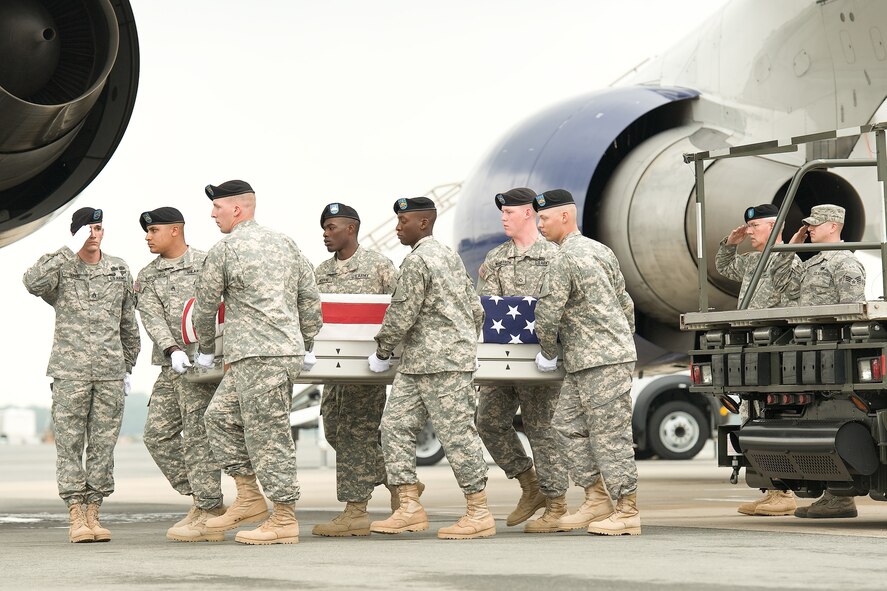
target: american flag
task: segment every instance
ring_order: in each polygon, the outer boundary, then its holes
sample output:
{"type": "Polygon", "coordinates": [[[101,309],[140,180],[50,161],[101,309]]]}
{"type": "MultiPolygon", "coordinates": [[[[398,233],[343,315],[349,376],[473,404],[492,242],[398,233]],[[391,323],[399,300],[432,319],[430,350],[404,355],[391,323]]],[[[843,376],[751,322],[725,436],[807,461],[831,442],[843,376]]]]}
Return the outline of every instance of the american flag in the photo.
{"type": "Polygon", "coordinates": [[[529,296],[481,296],[481,302],[485,312],[485,319],[482,332],[482,342],[489,343],[512,344],[537,344],[538,340],[535,332],[535,314],[536,298],[529,296]]]}

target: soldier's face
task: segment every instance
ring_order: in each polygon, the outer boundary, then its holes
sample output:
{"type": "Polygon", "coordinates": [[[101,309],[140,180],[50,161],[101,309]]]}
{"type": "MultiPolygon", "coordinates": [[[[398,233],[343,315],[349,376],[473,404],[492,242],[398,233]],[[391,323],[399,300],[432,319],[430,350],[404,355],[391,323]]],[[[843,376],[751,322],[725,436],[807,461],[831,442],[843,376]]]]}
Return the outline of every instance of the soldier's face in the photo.
{"type": "Polygon", "coordinates": [[[539,211],[539,229],[542,234],[548,241],[559,242],[561,238],[560,231],[560,225],[557,223],[560,219],[560,215],[554,211],[561,208],[555,208],[555,210],[550,209],[539,211]]]}
{"type": "Polygon", "coordinates": [[[100,246],[103,239],[104,229],[102,224],[90,224],[90,236],[86,241],[83,248],[87,253],[96,253],[100,251],[100,246]]]}
{"type": "Polygon", "coordinates": [[[323,225],[323,236],[324,244],[328,252],[338,252],[347,246],[351,235],[349,228],[355,223],[349,218],[328,218],[323,225]]]}
{"type": "Polygon", "coordinates": [[[213,200],[212,211],[211,216],[215,221],[221,232],[227,234],[233,229],[235,219],[235,215],[237,207],[236,201],[231,197],[226,197],[213,200]]]}
{"type": "Polygon", "coordinates": [[[811,243],[814,243],[827,241],[834,231],[837,226],[834,222],[825,222],[821,224],[813,226],[808,226],[808,233],[811,243]]]}
{"type": "Polygon", "coordinates": [[[758,251],[762,251],[767,241],[774,226],[773,221],[759,219],[748,222],[745,233],[749,236],[752,248],[758,251]]]}
{"type": "Polygon", "coordinates": [[[401,243],[405,245],[412,246],[421,238],[422,222],[421,212],[399,213],[397,219],[396,233],[401,243]]]}
{"type": "Polygon", "coordinates": [[[169,250],[173,242],[173,228],[176,226],[169,224],[163,224],[161,225],[149,225],[147,228],[145,239],[151,253],[162,255],[169,250]]]}
{"type": "Polygon", "coordinates": [[[501,215],[501,220],[505,234],[510,238],[514,236],[521,228],[525,219],[524,213],[527,207],[509,206],[502,206],[501,215]]]}

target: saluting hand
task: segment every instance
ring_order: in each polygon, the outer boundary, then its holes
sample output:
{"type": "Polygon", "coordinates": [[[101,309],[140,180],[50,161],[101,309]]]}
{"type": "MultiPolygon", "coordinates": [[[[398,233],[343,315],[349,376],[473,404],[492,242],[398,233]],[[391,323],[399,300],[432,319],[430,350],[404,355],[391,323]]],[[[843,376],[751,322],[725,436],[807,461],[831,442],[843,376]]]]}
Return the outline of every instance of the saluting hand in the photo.
{"type": "Polygon", "coordinates": [[[735,246],[741,244],[747,237],[747,227],[744,223],[730,232],[726,240],[726,244],[735,246]]]}
{"type": "Polygon", "coordinates": [[[789,242],[791,244],[800,244],[804,242],[806,238],[808,230],[808,226],[804,223],[799,229],[792,237],[789,242]]]}

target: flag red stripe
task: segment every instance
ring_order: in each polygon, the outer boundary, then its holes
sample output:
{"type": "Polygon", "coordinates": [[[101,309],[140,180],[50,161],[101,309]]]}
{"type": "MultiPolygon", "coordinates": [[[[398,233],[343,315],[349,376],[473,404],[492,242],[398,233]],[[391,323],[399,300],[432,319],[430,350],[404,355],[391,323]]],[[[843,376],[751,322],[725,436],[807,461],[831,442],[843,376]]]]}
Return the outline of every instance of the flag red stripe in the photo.
{"type": "Polygon", "coordinates": [[[182,315],[181,329],[184,342],[187,344],[191,344],[188,335],[187,328],[188,312],[195,302],[196,298],[192,297],[186,303],[182,315]]]}
{"type": "Polygon", "coordinates": [[[388,306],[388,303],[350,303],[322,302],[322,308],[323,322],[331,324],[381,324],[388,306]]]}

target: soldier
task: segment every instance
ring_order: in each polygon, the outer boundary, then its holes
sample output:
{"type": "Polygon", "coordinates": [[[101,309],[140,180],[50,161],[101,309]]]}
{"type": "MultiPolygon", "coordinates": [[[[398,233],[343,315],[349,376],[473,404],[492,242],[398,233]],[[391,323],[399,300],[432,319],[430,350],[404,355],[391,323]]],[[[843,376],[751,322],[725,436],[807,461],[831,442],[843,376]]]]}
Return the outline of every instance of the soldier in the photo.
{"type": "MultiPolygon", "coordinates": [[[[735,229],[721,241],[716,257],[716,268],[720,274],[732,280],[741,282],[739,301],[743,300],[765,245],[775,225],[778,208],[772,204],[763,204],[756,207],[748,207],[744,213],[745,223],[735,229]],[[737,255],[737,248],[748,237],[754,251],[737,255]]],[[[793,265],[800,264],[800,260],[790,252],[772,254],[748,306],[749,309],[784,307],[790,305],[784,293],[775,288],[773,276],[787,278],[793,265]]],[[[741,504],[737,512],[748,515],[771,516],[793,515],[797,506],[793,492],[785,490],[773,489],[766,491],[765,495],[755,501],[741,504]]],[[[747,422],[750,416],[748,405],[741,405],[740,410],[742,422],[747,422]]],[[[777,232],[776,244],[783,242],[777,232]]]]}
{"type": "MultiPolygon", "coordinates": [[[[823,251],[794,268],[787,283],[787,297],[795,300],[799,306],[805,306],[861,302],[865,302],[865,272],[863,266],[853,253],[845,250],[823,251]]],[[[845,209],[836,205],[824,204],[812,207],[810,216],[804,219],[801,227],[790,240],[791,244],[803,243],[808,234],[811,243],[841,243],[841,232],[844,226],[845,209]]],[[[794,515],[803,518],[852,518],[858,515],[854,497],[834,496],[827,490],[821,498],[807,507],[798,507],[794,515]]]]}
{"type": "Polygon", "coordinates": [[[560,248],[553,258],[536,307],[536,330],[541,349],[535,361],[540,371],[555,371],[558,355],[557,340],[560,336],[566,374],[552,422],[555,429],[567,440],[568,469],[581,473],[594,472],[596,460],[606,484],[606,490],[600,478],[586,489],[585,514],[561,518],[565,529],[575,529],[575,521],[588,522],[588,533],[607,535],[640,535],[641,527],[636,501],[637,477],[632,440],[630,388],[636,353],[633,339],[634,325],[633,302],[625,290],[624,280],[615,255],[605,245],[583,236],[578,230],[575,205],[571,194],[564,190],[552,190],[535,197],[533,206],[539,214],[541,231],[548,240],[558,243],[560,248]],[[609,499],[617,500],[614,512],[609,499]]]}
{"type": "MultiPolygon", "coordinates": [[[[375,486],[385,482],[385,469],[378,431],[386,399],[386,388],[384,384],[372,385],[328,385],[324,387],[321,402],[321,411],[326,439],[336,452],[337,499],[346,503],[345,510],[330,522],[315,525],[312,534],[322,536],[365,536],[370,534],[370,524],[367,513],[367,503],[375,486]]],[[[324,293],[371,294],[391,294],[396,280],[396,269],[390,260],[377,252],[361,247],[358,242],[360,219],[356,209],[340,203],[331,203],[324,208],[320,220],[325,247],[335,255],[317,266],[315,272],[319,291],[324,293]]]]}
{"type": "Polygon", "coordinates": [[[272,515],[254,530],[238,532],[235,541],[247,544],[297,544],[299,532],[294,503],[299,499],[295,448],[289,423],[293,382],[302,369],[311,370],[313,339],[321,327],[321,308],[312,268],[292,239],[255,223],[255,193],[248,183],[234,179],[218,186],[208,185],[204,190],[213,204],[212,215],[225,237],[210,250],[198,279],[194,321],[199,347],[196,363],[206,368],[214,366],[215,313],[223,296],[225,303],[225,374],[204,417],[214,457],[237,484],[237,498],[223,515],[207,519],[200,528],[206,536],[222,533],[243,524],[267,518],[267,504],[257,485],[257,477],[274,505],[272,515]]]}
{"type": "Polygon", "coordinates": [[[204,424],[203,416],[215,390],[215,384],[190,383],[183,375],[190,364],[188,357],[196,352],[196,344],[186,345],[181,330],[182,311],[187,300],[195,296],[197,278],[207,254],[186,244],[184,232],[184,219],[180,211],[170,206],[141,213],[139,219],[149,250],[158,256],[138,274],[136,286],[140,318],[153,342],[152,363],[161,367],[150,398],[144,433],[144,442],[156,463],[173,488],[181,494],[193,496],[193,505],[186,516],[167,530],[167,539],[179,541],[203,541],[197,528],[188,527],[192,522],[223,514],[220,471],[212,456],[204,424]]]}
{"type": "Polygon", "coordinates": [[[52,416],[57,454],[57,481],[59,494],[68,507],[70,519],[69,538],[71,542],[108,542],[112,533],[100,525],[99,512],[103,499],[113,492],[114,449],[121,427],[125,396],[131,389],[130,375],[140,350],[140,338],[135,316],[135,299],[131,274],[125,261],[100,251],[104,234],[102,210],[85,207],[74,212],[70,228],[71,236],[64,248],[43,256],[24,274],[23,281],[29,292],[40,297],[54,308],[56,316],[54,340],[47,373],[53,380],[52,416]]]}
{"type": "MultiPolygon", "coordinates": [[[[507,519],[507,526],[518,525],[530,518],[541,506],[546,509],[541,518],[530,522],[525,527],[524,532],[556,532],[558,520],[567,512],[565,493],[569,484],[566,469],[561,460],[558,436],[550,425],[560,388],[558,384],[538,385],[501,385],[480,387],[477,414],[477,428],[485,446],[509,479],[517,478],[522,490],[520,500],[507,519]],[[513,419],[519,407],[535,461],[527,456],[514,428],[513,419]]],[[[503,228],[509,240],[489,252],[479,270],[478,293],[482,296],[539,296],[544,275],[557,247],[539,234],[532,204],[536,193],[529,188],[516,188],[495,196],[495,204],[500,209],[503,228]]]]}
{"type": "Polygon", "coordinates": [[[496,535],[495,522],[487,506],[485,489],[487,468],[473,419],[476,401],[472,375],[476,368],[477,337],[483,325],[483,310],[459,255],[433,238],[436,209],[434,202],[425,197],[396,200],[394,207],[398,220],[396,231],[401,243],[413,248],[402,263],[392,300],[376,338],[377,350],[368,359],[371,371],[384,372],[390,368],[392,351],[403,343],[403,351],[382,421],[382,443],[389,484],[397,486],[400,504],[388,519],[371,523],[371,531],[390,534],[426,530],[429,525],[426,513],[418,499],[415,450],[417,435],[430,417],[467,502],[467,513],[452,526],[439,529],[438,537],[444,539],[470,539],[496,535]]]}

